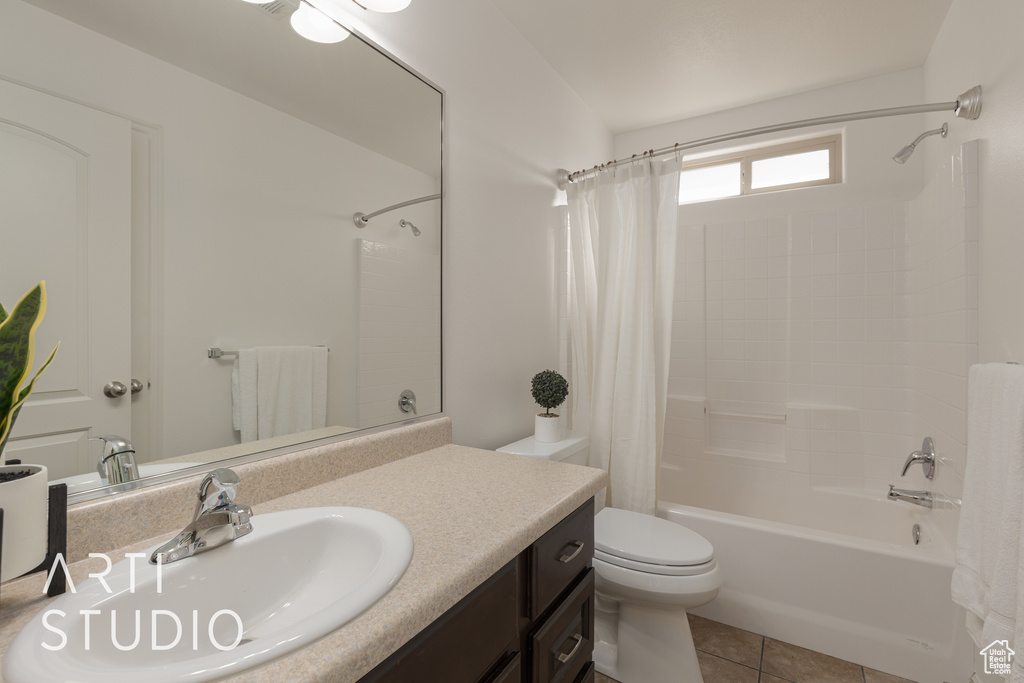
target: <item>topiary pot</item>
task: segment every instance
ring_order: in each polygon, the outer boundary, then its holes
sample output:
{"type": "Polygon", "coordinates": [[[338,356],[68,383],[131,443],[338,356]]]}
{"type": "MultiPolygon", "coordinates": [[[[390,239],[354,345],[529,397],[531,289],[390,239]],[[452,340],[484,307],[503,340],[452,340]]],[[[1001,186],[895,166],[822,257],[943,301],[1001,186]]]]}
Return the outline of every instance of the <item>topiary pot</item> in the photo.
{"type": "Polygon", "coordinates": [[[560,441],[561,435],[561,421],[559,415],[555,413],[546,414],[540,413],[535,416],[535,441],[542,443],[554,443],[560,441]]]}

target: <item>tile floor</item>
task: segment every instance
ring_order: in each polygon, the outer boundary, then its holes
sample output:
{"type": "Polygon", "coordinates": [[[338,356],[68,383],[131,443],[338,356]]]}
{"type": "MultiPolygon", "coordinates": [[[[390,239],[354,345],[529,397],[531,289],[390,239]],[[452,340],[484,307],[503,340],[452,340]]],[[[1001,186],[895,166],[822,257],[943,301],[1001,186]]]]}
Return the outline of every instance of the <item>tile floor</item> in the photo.
{"type": "MultiPolygon", "coordinates": [[[[905,679],[880,672],[849,662],[689,614],[692,632],[704,683],[914,683],[905,679]]],[[[618,683],[598,672],[595,683],[618,683]]]]}

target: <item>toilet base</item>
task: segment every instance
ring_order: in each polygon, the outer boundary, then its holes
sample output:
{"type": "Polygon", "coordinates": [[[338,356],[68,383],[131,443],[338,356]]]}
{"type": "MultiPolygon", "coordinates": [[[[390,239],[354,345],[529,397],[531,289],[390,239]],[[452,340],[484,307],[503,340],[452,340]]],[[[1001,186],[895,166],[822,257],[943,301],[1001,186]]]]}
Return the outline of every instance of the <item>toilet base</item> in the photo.
{"type": "Polygon", "coordinates": [[[691,632],[685,610],[680,608],[668,609],[619,602],[617,612],[598,609],[596,613],[597,629],[594,658],[597,671],[622,683],[703,683],[691,632]]]}

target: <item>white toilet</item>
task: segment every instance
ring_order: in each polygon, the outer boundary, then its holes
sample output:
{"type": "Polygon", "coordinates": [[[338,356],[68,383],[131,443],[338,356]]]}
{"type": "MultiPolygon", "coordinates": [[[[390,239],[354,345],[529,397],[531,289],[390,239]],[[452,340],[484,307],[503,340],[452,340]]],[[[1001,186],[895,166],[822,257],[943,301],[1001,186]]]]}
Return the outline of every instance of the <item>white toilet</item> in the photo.
{"type": "MultiPolygon", "coordinates": [[[[703,683],[685,610],[701,606],[715,598],[723,582],[711,543],[694,531],[660,518],[619,509],[604,508],[597,514],[595,522],[596,626],[595,663],[598,671],[622,683],[703,683]]],[[[585,465],[588,445],[586,437],[571,437],[555,443],[539,443],[530,437],[497,449],[503,452],[585,465]]]]}

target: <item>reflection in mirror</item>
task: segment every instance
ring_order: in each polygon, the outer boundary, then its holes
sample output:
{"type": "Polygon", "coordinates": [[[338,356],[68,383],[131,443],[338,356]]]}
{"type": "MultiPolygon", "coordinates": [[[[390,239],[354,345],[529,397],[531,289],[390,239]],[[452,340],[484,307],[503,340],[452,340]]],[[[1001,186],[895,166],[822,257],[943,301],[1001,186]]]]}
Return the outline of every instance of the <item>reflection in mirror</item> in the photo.
{"type": "Polygon", "coordinates": [[[442,92],[355,35],[334,45],[309,42],[295,33],[287,21],[299,2],[287,0],[262,5],[236,0],[0,0],[0,233],[5,256],[0,272],[0,301],[15,300],[35,282],[46,279],[50,305],[35,342],[42,349],[61,341],[61,350],[21,414],[3,457],[42,464],[77,492],[105,484],[101,442],[87,438],[114,434],[130,442],[141,477],[409,419],[399,399],[405,389],[414,392],[416,417],[440,411],[440,285],[441,203],[439,198],[378,214],[360,229],[352,217],[441,192],[442,92]]]}

